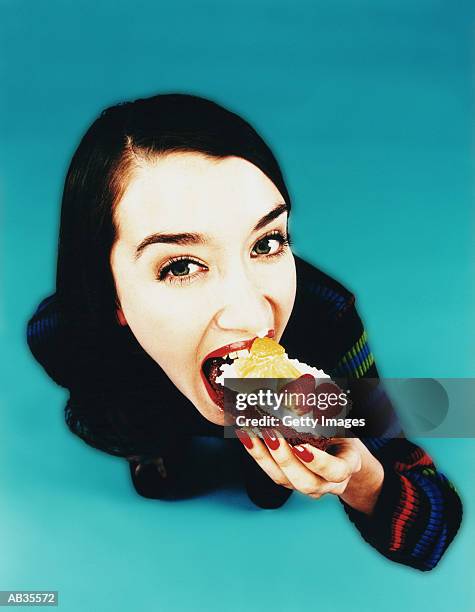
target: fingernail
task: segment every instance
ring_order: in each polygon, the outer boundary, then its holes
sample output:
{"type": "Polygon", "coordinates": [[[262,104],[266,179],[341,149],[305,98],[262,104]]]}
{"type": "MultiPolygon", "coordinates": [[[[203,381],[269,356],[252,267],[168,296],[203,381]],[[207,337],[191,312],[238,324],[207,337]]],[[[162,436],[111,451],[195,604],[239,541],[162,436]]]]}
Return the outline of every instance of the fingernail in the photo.
{"type": "Polygon", "coordinates": [[[253,443],[251,439],[248,434],[244,431],[239,429],[236,429],[236,435],[238,438],[246,448],[251,449],[253,448],[253,443]]]}
{"type": "Polygon", "coordinates": [[[262,431],[264,438],[265,441],[267,445],[271,450],[275,450],[279,448],[280,442],[277,436],[273,430],[264,428],[262,431]]]}
{"type": "Polygon", "coordinates": [[[314,455],[307,449],[300,445],[296,445],[298,446],[292,446],[291,448],[293,453],[299,458],[303,461],[308,463],[312,461],[314,459],[314,455]]]}

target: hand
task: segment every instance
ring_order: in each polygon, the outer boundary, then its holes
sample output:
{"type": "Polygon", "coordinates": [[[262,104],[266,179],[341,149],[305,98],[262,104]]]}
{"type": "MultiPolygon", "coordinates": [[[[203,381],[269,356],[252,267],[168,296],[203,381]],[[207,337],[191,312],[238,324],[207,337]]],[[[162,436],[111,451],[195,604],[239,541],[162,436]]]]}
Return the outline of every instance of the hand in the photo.
{"type": "Polygon", "coordinates": [[[332,441],[332,454],[320,450],[308,444],[292,446],[275,430],[262,430],[265,443],[253,433],[241,429],[235,432],[249,453],[268,476],[278,484],[298,491],[316,500],[328,493],[339,496],[350,506],[368,515],[372,513],[382,487],[384,472],[382,465],[368,450],[358,438],[339,438],[332,441]]]}

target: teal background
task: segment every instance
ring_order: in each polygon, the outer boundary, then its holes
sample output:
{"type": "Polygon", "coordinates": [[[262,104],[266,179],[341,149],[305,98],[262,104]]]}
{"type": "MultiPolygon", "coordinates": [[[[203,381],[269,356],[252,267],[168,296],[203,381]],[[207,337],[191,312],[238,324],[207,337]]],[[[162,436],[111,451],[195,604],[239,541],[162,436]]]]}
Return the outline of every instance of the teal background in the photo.
{"type": "Polygon", "coordinates": [[[103,107],[120,100],[169,91],[191,92],[213,98],[247,117],[270,143],[281,162],[294,203],[291,225],[296,252],[336,277],[355,292],[381,374],[387,376],[474,377],[474,316],[473,107],[474,9],[470,2],[382,0],[217,2],[31,1],[0,0],[1,137],[0,332],[1,343],[0,448],[0,589],[59,589],[61,610],[223,610],[416,611],[475,610],[474,439],[419,440],[458,487],[466,510],[461,531],[435,571],[423,573],[389,562],[364,543],[331,495],[317,502],[296,494],[281,511],[256,510],[239,488],[233,487],[174,504],[143,499],[132,490],[126,462],[88,447],[67,431],[62,412],[67,393],[55,386],[32,359],[24,341],[25,322],[40,299],[53,291],[60,195],[67,164],[81,134],[103,107]]]}

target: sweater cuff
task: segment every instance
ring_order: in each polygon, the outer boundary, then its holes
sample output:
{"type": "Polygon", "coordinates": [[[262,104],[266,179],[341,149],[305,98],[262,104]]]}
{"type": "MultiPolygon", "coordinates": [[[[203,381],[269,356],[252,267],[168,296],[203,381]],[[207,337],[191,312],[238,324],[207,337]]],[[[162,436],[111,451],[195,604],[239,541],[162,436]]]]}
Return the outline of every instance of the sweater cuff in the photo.
{"type": "Polygon", "coordinates": [[[390,468],[385,470],[384,480],[380,494],[371,515],[367,515],[356,510],[339,498],[349,519],[357,528],[364,540],[384,554],[402,552],[404,543],[404,536],[412,524],[416,522],[419,514],[419,507],[421,502],[418,492],[409,480],[390,468]]]}

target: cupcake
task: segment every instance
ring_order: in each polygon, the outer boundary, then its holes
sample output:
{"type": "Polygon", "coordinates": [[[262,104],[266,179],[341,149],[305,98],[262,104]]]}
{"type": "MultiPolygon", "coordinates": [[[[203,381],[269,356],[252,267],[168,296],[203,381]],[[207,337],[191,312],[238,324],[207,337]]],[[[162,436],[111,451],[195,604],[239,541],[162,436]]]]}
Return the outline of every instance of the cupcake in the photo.
{"type": "MultiPolygon", "coordinates": [[[[215,380],[225,388],[225,411],[235,418],[243,414],[236,406],[236,397],[240,394],[256,393],[261,389],[267,393],[265,402],[261,401],[245,407],[246,419],[258,419],[259,423],[272,418],[272,428],[278,431],[292,444],[309,444],[324,451],[330,443],[333,430],[317,423],[321,418],[321,411],[315,408],[315,399],[319,394],[319,386],[324,384],[327,389],[329,381],[339,390],[324,371],[288,357],[283,346],[267,337],[255,339],[249,351],[241,351],[236,355],[231,363],[222,364],[220,368],[221,373],[215,380]]],[[[248,427],[256,431],[260,436],[260,428],[248,427]]]]}

